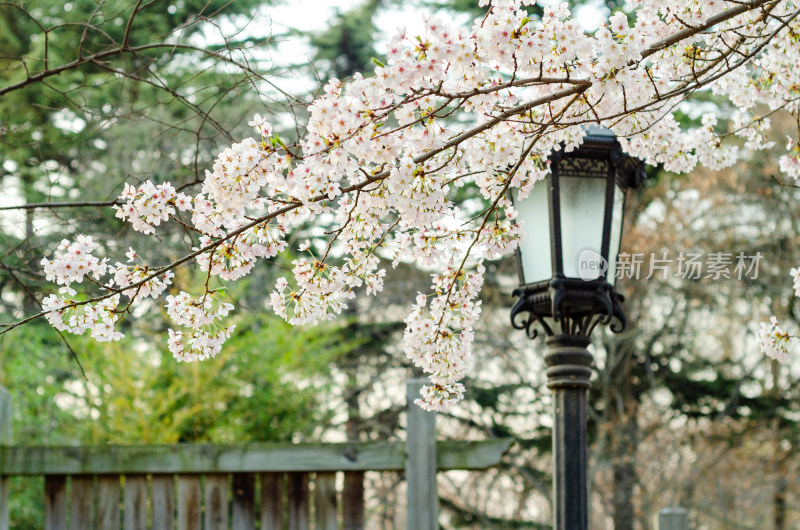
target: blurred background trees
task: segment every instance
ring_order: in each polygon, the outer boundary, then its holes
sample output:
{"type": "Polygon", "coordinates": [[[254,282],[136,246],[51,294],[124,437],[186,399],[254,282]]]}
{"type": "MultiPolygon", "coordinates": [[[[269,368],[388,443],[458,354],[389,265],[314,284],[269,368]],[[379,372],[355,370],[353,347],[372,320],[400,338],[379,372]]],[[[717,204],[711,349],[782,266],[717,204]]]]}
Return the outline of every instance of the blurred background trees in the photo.
{"type": "MultiPolygon", "coordinates": [[[[597,372],[590,400],[593,528],[650,529],[657,509],[677,503],[689,509],[697,528],[794,528],[800,522],[797,459],[800,377],[796,363],[784,367],[762,358],[752,337],[758,323],[774,313],[797,333],[800,313],[790,289],[789,268],[800,264],[798,189],[775,179],[777,154],[764,152],[728,170],[676,176],[652,167],[646,188],[630,198],[623,251],[645,255],[641,277],[620,280],[630,327],[623,334],[595,333],[597,372]],[[665,277],[660,272],[647,279],[651,254],[677,260],[681,252],[763,255],[757,278],[680,279],[676,260],[665,277]]],[[[373,68],[394,27],[420,8],[435,9],[447,19],[468,20],[483,15],[476,2],[365,0],[330,8],[326,26],[308,27],[308,5],[295,6],[296,28],[272,15],[293,5],[253,0],[203,3],[202,10],[188,2],[42,2],[0,6],[0,206],[57,202],[113,201],[125,182],[170,180],[193,194],[220,146],[251,133],[245,125],[252,113],[268,114],[282,137],[290,141],[302,134],[306,106],[330,75],[344,79],[373,68]]],[[[0,381],[13,393],[15,440],[46,444],[219,442],[261,440],[375,440],[403,438],[404,383],[411,371],[402,352],[402,306],[430,284],[427,275],[406,264],[388,272],[384,295],[355,305],[338,324],[303,330],[291,329],[272,316],[265,301],[276,276],[289,265],[285,258],[260,266],[229,295],[239,310],[236,334],[217,358],[197,365],[178,365],[158,341],[166,323],[158,318],[125,322],[126,340],[110,346],[60,334],[41,322],[0,337],[0,381]]],[[[438,419],[440,438],[515,437],[517,441],[502,467],[478,474],[451,472],[439,475],[443,528],[547,528],[550,517],[550,396],[544,385],[541,340],[529,341],[507,323],[515,272],[511,261],[490,264],[466,402],[438,419]]],[[[110,207],[0,209],[0,322],[35,312],[45,285],[38,261],[61,240],[77,233],[104,234],[107,253],[119,255],[130,245],[153,261],[173,259],[189,234],[174,226],[151,248],[136,248],[134,234],[114,218],[110,207]]],[[[402,528],[401,478],[366,474],[373,527],[402,528]]],[[[40,483],[18,480],[12,517],[19,529],[41,526],[40,483]]],[[[324,239],[325,226],[307,226],[292,235],[292,241],[324,239]]],[[[709,93],[702,103],[683,107],[685,121],[697,120],[699,105],[719,105],[709,93]]],[[[576,11],[620,9],[616,3],[572,3],[576,11]]],[[[183,270],[174,281],[185,290],[202,280],[183,270]]],[[[796,125],[774,116],[774,139],[796,125]]]]}

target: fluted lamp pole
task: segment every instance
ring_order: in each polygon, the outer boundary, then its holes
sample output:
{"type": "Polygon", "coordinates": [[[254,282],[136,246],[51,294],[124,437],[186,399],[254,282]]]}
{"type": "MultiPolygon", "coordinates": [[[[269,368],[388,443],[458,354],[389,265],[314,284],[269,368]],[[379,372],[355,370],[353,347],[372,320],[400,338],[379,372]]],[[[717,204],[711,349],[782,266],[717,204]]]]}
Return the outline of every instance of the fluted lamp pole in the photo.
{"type": "Polygon", "coordinates": [[[622,233],[626,191],[639,186],[645,177],[643,164],[623,153],[614,134],[606,128],[590,127],[581,146],[569,153],[558,151],[551,158],[551,173],[545,180],[536,183],[528,196],[515,198],[515,206],[528,231],[518,250],[520,287],[513,292],[518,298],[511,312],[512,324],[533,339],[541,328],[546,334],[548,350],[544,358],[547,369],[547,384],[553,393],[553,505],[555,530],[588,530],[587,435],[587,392],[590,387],[593,358],[587,348],[592,330],[599,324],[610,324],[611,331],[620,332],[627,325],[620,304],[624,298],[615,291],[616,264],[622,233]]]}

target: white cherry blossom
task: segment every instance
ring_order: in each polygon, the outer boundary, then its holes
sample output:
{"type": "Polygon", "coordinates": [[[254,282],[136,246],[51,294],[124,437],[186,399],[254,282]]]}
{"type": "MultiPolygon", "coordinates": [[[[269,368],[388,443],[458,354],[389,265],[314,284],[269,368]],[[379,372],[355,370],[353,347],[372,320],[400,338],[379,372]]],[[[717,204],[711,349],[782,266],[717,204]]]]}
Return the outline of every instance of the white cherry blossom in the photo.
{"type": "Polygon", "coordinates": [[[54,281],[58,284],[68,286],[73,282],[81,283],[86,275],[90,275],[97,279],[105,274],[107,267],[106,260],[101,260],[91,254],[97,248],[91,236],[78,235],[74,241],[62,240],[58,247],[52,261],[45,258],[41,260],[47,281],[54,281]]]}
{"type": "Polygon", "coordinates": [[[190,208],[190,202],[187,196],[176,191],[170,183],[156,185],[148,180],[136,188],[126,183],[123,192],[118,199],[124,202],[121,206],[112,206],[117,211],[116,217],[129,221],[134,229],[144,234],[155,234],[155,226],[169,219],[169,216],[175,214],[177,209],[183,211],[190,208]]]}
{"type": "Polygon", "coordinates": [[[756,335],[761,351],[767,356],[780,362],[786,363],[791,359],[789,351],[790,335],[780,327],[776,317],[772,316],[769,323],[762,323],[760,328],[756,335]]]}

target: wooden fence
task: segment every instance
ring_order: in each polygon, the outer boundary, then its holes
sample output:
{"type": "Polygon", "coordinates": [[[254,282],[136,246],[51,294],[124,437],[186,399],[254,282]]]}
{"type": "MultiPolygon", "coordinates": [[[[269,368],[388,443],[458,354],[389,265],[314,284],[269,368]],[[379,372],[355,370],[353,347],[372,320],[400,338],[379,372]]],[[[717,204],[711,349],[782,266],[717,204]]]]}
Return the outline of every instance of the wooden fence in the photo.
{"type": "MultiPolygon", "coordinates": [[[[364,527],[364,471],[405,472],[408,485],[408,529],[435,530],[437,523],[435,472],[454,469],[477,470],[497,465],[512,442],[508,439],[467,442],[457,441],[435,442],[434,417],[410,407],[408,415],[408,442],[317,444],[259,443],[243,444],[188,444],[137,446],[38,447],[9,445],[10,407],[7,393],[0,391],[0,470],[0,530],[9,528],[8,477],[24,475],[44,476],[45,529],[68,529],[217,529],[282,529],[299,530],[360,529],[364,527]]],[[[413,395],[421,382],[412,379],[408,394],[413,395]]]]}

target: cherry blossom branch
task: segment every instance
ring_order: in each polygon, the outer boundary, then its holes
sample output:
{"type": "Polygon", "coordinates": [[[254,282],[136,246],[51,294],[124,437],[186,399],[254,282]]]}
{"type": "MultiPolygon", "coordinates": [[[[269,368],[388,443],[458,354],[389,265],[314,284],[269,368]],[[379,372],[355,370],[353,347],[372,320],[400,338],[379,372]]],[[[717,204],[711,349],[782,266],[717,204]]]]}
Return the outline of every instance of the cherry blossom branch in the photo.
{"type": "Polygon", "coordinates": [[[19,210],[42,209],[72,208],[89,207],[104,207],[124,204],[123,202],[117,199],[118,200],[102,201],[89,201],[67,202],[53,202],[31,203],[19,205],[4,206],[0,206],[0,211],[5,210],[19,210]]]}
{"type": "MultiPolygon", "coordinates": [[[[656,96],[653,100],[631,108],[627,108],[620,112],[599,117],[595,114],[595,119],[570,120],[570,125],[577,125],[585,123],[596,123],[598,119],[605,120],[623,119],[627,116],[647,109],[657,102],[672,100],[679,96],[684,96],[700,88],[704,87],[746,64],[769,44],[790,22],[800,16],[800,8],[781,20],[780,26],[776,28],[767,36],[762,38],[762,42],[736,63],[709,77],[702,79],[695,78],[694,83],[686,83],[681,86],[663,94],[659,94],[653,82],[656,96]]],[[[636,132],[640,133],[649,128],[652,124],[636,132]]],[[[592,104],[587,101],[587,105],[592,108],[592,104]]],[[[648,75],[652,81],[648,70],[648,75]]]]}
{"type": "Polygon", "coordinates": [[[695,27],[688,27],[669,36],[645,48],[641,53],[641,59],[637,61],[630,61],[629,66],[635,65],[644,59],[685,39],[707,30],[721,23],[731,19],[739,15],[759,8],[770,3],[777,3],[777,0],[750,0],[740,2],[737,6],[728,9],[708,18],[706,22],[695,27]]]}
{"type": "Polygon", "coordinates": [[[132,11],[126,25],[124,33],[123,40],[121,46],[124,49],[128,47],[129,43],[130,34],[132,29],[134,19],[138,13],[141,8],[142,0],[138,0],[132,11]]]}
{"type": "Polygon", "coordinates": [[[159,43],[152,43],[143,45],[123,47],[119,46],[76,59],[68,63],[27,76],[24,80],[0,88],[0,96],[7,94],[48,78],[90,63],[95,63],[99,61],[123,54],[133,54],[156,49],[176,49],[199,52],[238,66],[242,66],[238,62],[225,58],[223,55],[190,45],[159,43]]]}
{"type": "MultiPolygon", "coordinates": [[[[751,51],[746,54],[739,53],[743,58],[737,63],[724,69],[710,77],[706,78],[701,82],[697,79],[697,75],[695,75],[695,84],[693,85],[687,82],[684,86],[669,92],[661,96],[662,99],[666,99],[682,93],[688,90],[694,90],[710,83],[737,69],[747,63],[756,55],[793,20],[800,15],[800,8],[791,14],[787,16],[786,20],[782,20],[780,25],[770,34],[766,37],[762,37],[762,42],[751,51]]],[[[710,68],[700,74],[701,76],[710,71],[710,68]]]]}

